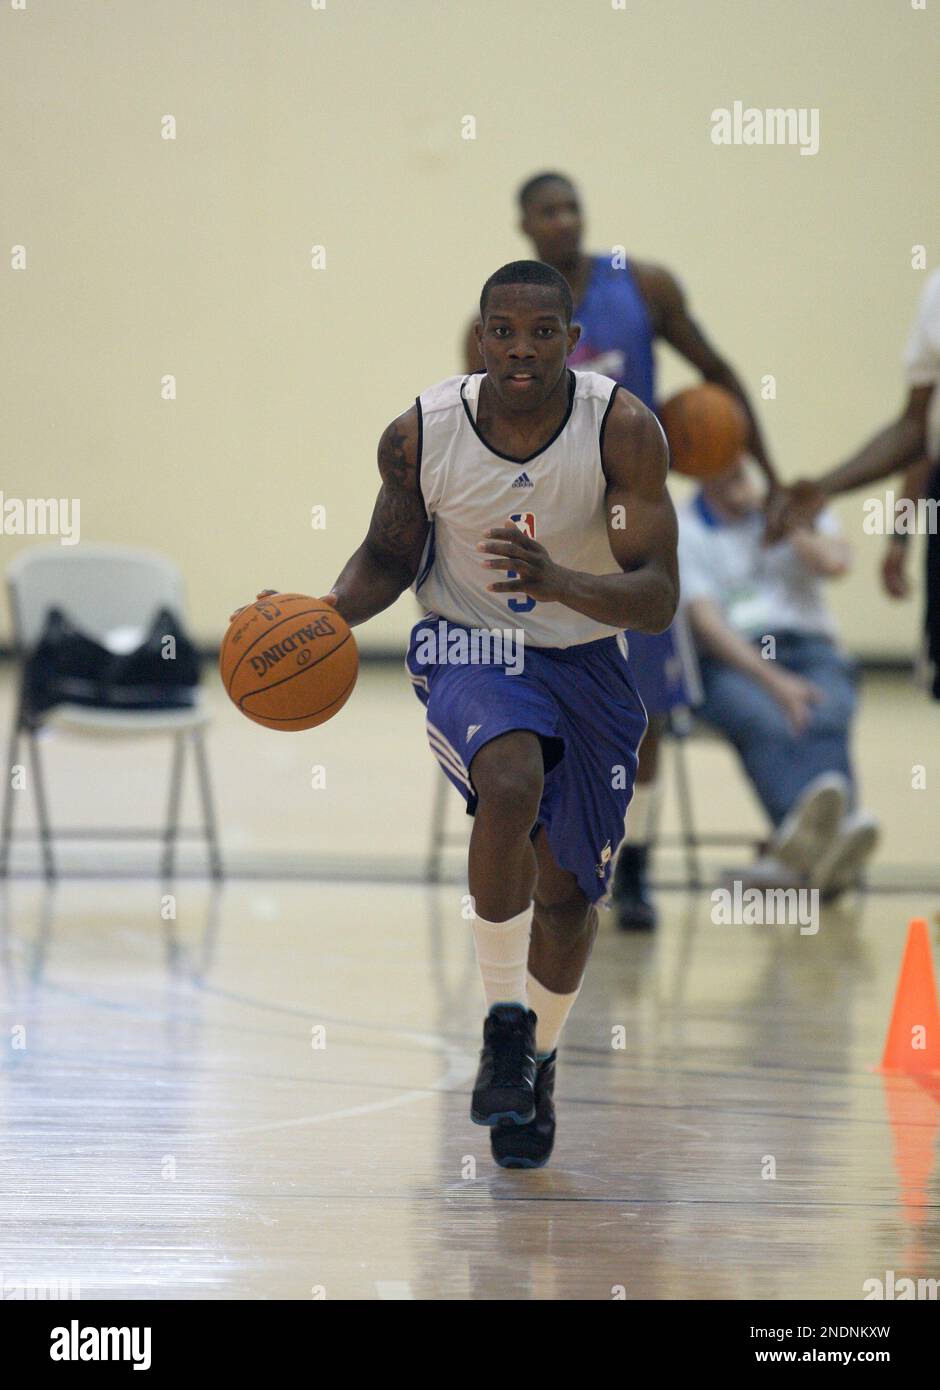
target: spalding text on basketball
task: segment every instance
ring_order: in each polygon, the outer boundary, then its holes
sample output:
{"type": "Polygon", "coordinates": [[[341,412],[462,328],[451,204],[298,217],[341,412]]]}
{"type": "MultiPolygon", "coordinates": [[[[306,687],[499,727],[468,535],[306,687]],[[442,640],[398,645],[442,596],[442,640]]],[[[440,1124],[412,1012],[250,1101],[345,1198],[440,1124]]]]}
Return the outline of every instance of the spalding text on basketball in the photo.
{"type": "Polygon", "coordinates": [[[336,629],[329,616],[323,616],[315,622],[298,629],[295,633],[266,649],[259,655],[249,658],[258,677],[262,676],[300,646],[301,653],[298,659],[299,664],[304,664],[308,658],[308,654],[304,651],[305,644],[319,637],[336,635],[336,629]]]}

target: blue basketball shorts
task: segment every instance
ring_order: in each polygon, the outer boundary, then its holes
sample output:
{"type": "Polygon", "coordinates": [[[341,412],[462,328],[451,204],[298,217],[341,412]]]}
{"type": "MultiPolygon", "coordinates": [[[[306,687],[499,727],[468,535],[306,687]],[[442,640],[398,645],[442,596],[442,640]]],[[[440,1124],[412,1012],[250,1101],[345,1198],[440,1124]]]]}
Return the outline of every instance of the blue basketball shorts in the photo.
{"type": "Polygon", "coordinates": [[[412,632],[405,665],[417,696],[426,709],[428,741],[445,774],[466,800],[468,814],[474,814],[477,802],[472,776],[472,760],[481,747],[513,730],[529,730],[541,739],[545,772],[543,792],[535,826],[543,825],[555,862],[573,874],[586,898],[593,904],[607,895],[615,851],[623,838],[625,817],[633,791],[639,745],[647,726],[647,717],[617,636],[565,648],[526,647],[510,659],[494,660],[491,651],[484,660],[468,657],[471,631],[431,614],[419,621],[412,632]]]}

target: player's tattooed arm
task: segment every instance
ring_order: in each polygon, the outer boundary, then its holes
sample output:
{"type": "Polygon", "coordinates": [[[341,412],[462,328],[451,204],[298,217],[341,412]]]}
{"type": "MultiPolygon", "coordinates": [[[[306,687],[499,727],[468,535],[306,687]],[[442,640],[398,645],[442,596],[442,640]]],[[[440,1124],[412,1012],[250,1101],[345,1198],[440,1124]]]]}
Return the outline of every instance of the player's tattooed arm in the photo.
{"type": "Polygon", "coordinates": [[[415,579],[428,535],[429,525],[418,480],[419,425],[417,408],[413,407],[388,426],[379,441],[378,464],[382,481],[366,538],[344,567],[332,590],[337,609],[352,627],[364,622],[391,605],[415,579]]]}
{"type": "Polygon", "coordinates": [[[490,592],[524,594],[541,602],[558,602],[610,627],[660,633],[670,625],[678,602],[677,519],[666,486],[668,451],[659,422],[641,402],[625,391],[619,391],[604,426],[602,459],[607,482],[607,524],[610,547],[621,572],[599,575],[578,572],[556,564],[544,546],[513,528],[493,529],[478,548],[492,558],[480,561],[487,569],[513,570],[517,577],[488,584],[490,592]]]}
{"type": "Polygon", "coordinates": [[[689,362],[700,371],[704,380],[723,387],[737,397],[747,416],[749,425],[748,448],[765,473],[773,490],[780,485],[748,397],[733,368],[714,346],[692,315],[682,287],[674,275],[662,267],[648,264],[634,266],[638,283],[650,309],[655,331],[689,362]]]}

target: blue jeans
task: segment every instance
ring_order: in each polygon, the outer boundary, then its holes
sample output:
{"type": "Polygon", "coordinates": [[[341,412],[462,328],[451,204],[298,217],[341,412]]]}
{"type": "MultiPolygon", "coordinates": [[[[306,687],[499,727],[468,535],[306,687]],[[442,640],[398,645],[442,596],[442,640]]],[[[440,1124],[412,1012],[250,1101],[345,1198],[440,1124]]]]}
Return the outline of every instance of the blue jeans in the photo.
{"type": "Polygon", "coordinates": [[[779,825],[806,786],[819,775],[829,772],[843,773],[855,790],[849,751],[850,727],[856,704],[855,665],[824,636],[784,633],[776,638],[776,661],[779,667],[812,681],[824,693],[822,702],[812,707],[810,723],[801,735],[794,732],[777,700],[751,677],[707,656],[700,660],[704,699],[697,715],[729,738],[739,755],[749,779],[774,825],[779,825]]]}

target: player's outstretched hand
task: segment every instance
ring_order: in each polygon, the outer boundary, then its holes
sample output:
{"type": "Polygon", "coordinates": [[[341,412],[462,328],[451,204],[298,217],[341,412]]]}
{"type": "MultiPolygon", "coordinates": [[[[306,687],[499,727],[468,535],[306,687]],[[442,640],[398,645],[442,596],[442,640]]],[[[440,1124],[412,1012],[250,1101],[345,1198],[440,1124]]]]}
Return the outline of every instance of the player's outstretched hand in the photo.
{"type": "Polygon", "coordinates": [[[769,492],[765,504],[765,521],[764,544],[772,544],[783,538],[787,528],[787,517],[790,506],[791,494],[791,489],[787,487],[775,487],[769,492]]]}
{"type": "MultiPolygon", "coordinates": [[[[337,603],[337,595],[332,591],[322,597],[321,601],[331,606],[336,607],[337,603]]],[[[273,596],[282,591],[271,589],[266,589],[261,591],[256,595],[256,599],[260,599],[273,596]]],[[[231,614],[229,620],[230,623],[243,611],[250,605],[244,605],[231,614]]]]}
{"type": "Polygon", "coordinates": [[[882,561],[881,572],[883,586],[890,597],[897,599],[908,598],[910,591],[910,586],[906,568],[907,549],[905,543],[893,537],[890,541],[882,561]]]}
{"type": "Polygon", "coordinates": [[[767,530],[778,524],[779,518],[783,515],[789,500],[789,488],[775,480],[770,482],[764,503],[764,508],[767,530]]]}
{"type": "Polygon", "coordinates": [[[772,544],[784,538],[790,530],[803,526],[811,526],[815,517],[826,504],[827,496],[813,480],[801,480],[787,488],[776,489],[768,499],[764,539],[767,544],[772,544]]]}
{"type": "Polygon", "coordinates": [[[553,562],[544,547],[514,526],[491,529],[485,533],[486,539],[478,544],[477,549],[492,557],[481,562],[484,568],[512,572],[513,577],[486,585],[487,591],[495,593],[522,593],[540,602],[563,601],[565,576],[569,572],[553,562]]]}
{"type": "MultiPolygon", "coordinates": [[[[260,599],[274,595],[281,591],[272,589],[266,589],[261,591],[256,595],[256,599],[260,599]]],[[[230,615],[229,621],[230,623],[243,611],[250,605],[245,604],[230,615]]]]}

